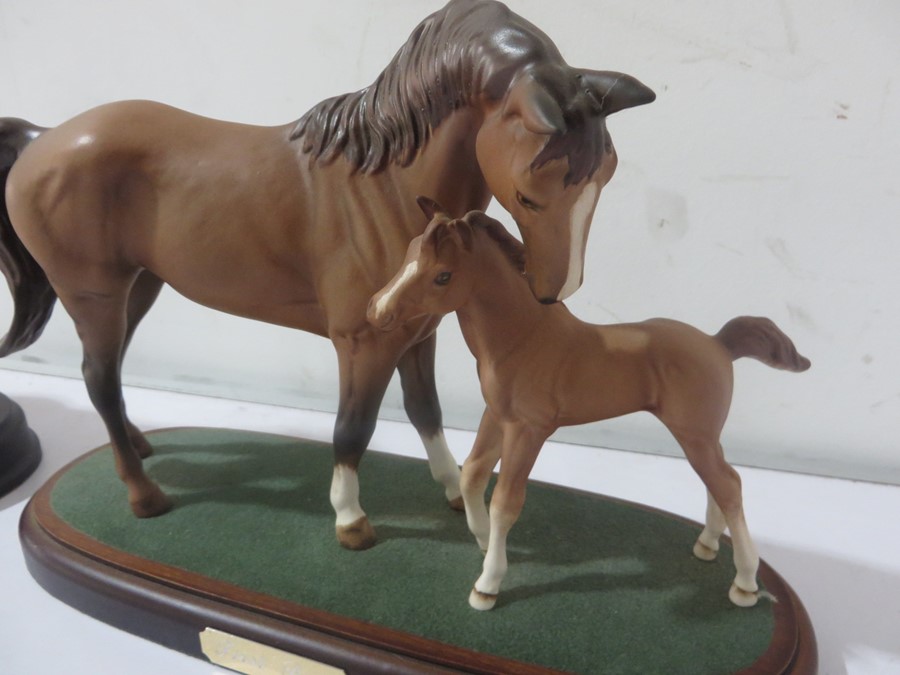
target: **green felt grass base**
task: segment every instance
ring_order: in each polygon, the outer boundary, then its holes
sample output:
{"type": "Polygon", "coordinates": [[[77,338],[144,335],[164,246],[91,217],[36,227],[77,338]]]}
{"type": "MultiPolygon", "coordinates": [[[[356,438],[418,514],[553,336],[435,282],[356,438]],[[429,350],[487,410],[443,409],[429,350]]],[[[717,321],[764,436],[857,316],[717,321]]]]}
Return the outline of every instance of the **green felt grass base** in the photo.
{"type": "Polygon", "coordinates": [[[378,545],[364,552],[348,552],[337,545],[328,497],[332,468],[330,445],[246,432],[190,429],[157,432],[150,436],[156,453],[145,462],[150,474],[175,501],[175,509],[161,517],[139,521],[131,515],[108,448],[72,465],[57,481],[51,495],[52,508],[66,523],[113,548],[285,600],[473,650],[557,669],[587,673],[726,673],[750,666],[768,649],[774,633],[773,604],[765,599],[752,609],[738,609],[726,598],[734,573],[730,548],[724,544],[717,562],[705,563],[690,554],[700,528],[635,506],[542,485],[530,485],[525,509],[509,540],[509,568],[496,609],[482,614],[471,609],[466,600],[483,562],[462,515],[449,509],[425,462],[370,452],[364,458],[360,474],[362,502],[379,536],[378,545]]]}

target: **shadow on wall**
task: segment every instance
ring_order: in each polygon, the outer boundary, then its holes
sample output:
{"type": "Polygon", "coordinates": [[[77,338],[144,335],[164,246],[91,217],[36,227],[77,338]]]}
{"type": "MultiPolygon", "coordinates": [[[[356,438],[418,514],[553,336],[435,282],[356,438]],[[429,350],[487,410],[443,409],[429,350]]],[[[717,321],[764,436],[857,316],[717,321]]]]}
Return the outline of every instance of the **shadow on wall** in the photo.
{"type": "Polygon", "coordinates": [[[811,552],[761,543],[761,556],[794,588],[810,615],[818,643],[820,671],[823,675],[850,675],[873,672],[865,666],[866,654],[879,653],[878,663],[883,666],[885,655],[890,654],[897,671],[877,670],[883,673],[900,671],[900,572],[878,569],[850,560],[836,559],[811,552]]]}

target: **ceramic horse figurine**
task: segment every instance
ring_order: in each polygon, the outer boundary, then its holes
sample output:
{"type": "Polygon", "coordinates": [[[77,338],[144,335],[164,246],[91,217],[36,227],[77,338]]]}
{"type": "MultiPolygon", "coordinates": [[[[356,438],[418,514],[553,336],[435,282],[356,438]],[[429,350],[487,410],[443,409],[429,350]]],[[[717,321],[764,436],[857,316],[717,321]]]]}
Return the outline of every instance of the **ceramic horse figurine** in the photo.
{"type": "Polygon", "coordinates": [[[811,363],[798,354],[790,339],[766,318],[740,317],[729,322],[713,337],[685,324],[660,318],[634,324],[592,325],[575,318],[563,304],[545,305],[536,302],[523,276],[523,248],[498,222],[475,210],[457,221],[449,218],[435,202],[422,198],[420,204],[432,220],[423,234],[413,239],[399,272],[370,302],[368,316],[372,323],[387,332],[417,318],[456,311],[465,341],[476,358],[486,408],[471,453],[463,466],[461,485],[469,527],[486,555],[483,570],[469,598],[474,609],[492,609],[507,569],[506,540],[524,505],[527,479],[544,442],[558,427],[591,422],[645,410],[654,414],[672,433],[708,489],[707,521],[694,547],[694,554],[705,561],[715,558],[726,525],[733,539],[736,576],[728,596],[737,605],[750,606],[756,603],[758,556],[744,519],[740,477],[725,460],[719,438],[731,403],[734,360],[748,355],[778,369],[805,371],[811,363]],[[501,466],[488,513],[483,497],[492,471],[499,459],[501,466]]]}
{"type": "Polygon", "coordinates": [[[395,368],[400,374],[407,413],[425,443],[433,475],[460,509],[459,470],[444,440],[433,370],[437,318],[427,316],[387,335],[366,323],[366,304],[402,261],[409,240],[425,229],[414,197],[432,193],[457,212],[485,208],[493,196],[512,214],[525,241],[529,281],[533,295],[549,303],[572,293],[581,282],[584,246],[599,193],[612,176],[618,159],[606,128],[607,115],[654,100],[653,92],[633,78],[619,73],[570,68],[546,34],[496,1],[454,0],[422,22],[372,86],[318,103],[298,121],[272,128],[210,120],[153,102],[118,102],[90,110],[51,130],[42,130],[18,119],[0,119],[0,176],[5,184],[5,201],[0,210],[0,262],[13,290],[17,312],[9,332],[0,343],[0,356],[25,348],[39,337],[57,297],[74,320],[84,348],[83,372],[90,398],[106,424],[133,512],[141,518],[159,515],[171,507],[168,498],[145,473],[140,460],[153,450],[127,416],[121,394],[120,367],[131,336],[165,283],[192,300],[221,311],[315,333],[333,341],[339,364],[339,401],[334,437],[335,468],[330,492],[339,542],[350,549],[367,548],[376,536],[360,504],[357,468],[372,434],[381,400],[395,368]]]}

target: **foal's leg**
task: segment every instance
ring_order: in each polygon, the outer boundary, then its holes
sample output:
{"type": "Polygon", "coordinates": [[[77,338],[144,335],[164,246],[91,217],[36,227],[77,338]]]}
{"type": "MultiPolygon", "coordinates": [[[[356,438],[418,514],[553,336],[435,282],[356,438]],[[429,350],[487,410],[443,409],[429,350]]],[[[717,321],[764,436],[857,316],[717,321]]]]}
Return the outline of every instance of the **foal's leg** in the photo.
{"type": "Polygon", "coordinates": [[[129,502],[135,515],[139,517],[152,517],[168,511],[172,504],[157,485],[145,475],[138,450],[134,445],[125,415],[121,392],[120,367],[122,353],[127,333],[127,301],[132,278],[122,279],[106,279],[102,291],[80,292],[58,292],[59,298],[73,319],[83,346],[83,375],[91,401],[106,425],[114,452],[117,472],[127,487],[129,502]]]}
{"type": "Polygon", "coordinates": [[[469,598],[470,607],[480,610],[489,610],[495,605],[501,584],[508,567],[506,549],[506,542],[509,531],[518,519],[524,505],[527,480],[539,452],[547,436],[530,429],[516,425],[503,428],[503,444],[500,473],[491,499],[489,544],[484,563],[482,573],[476,581],[469,598]]]}
{"type": "Polygon", "coordinates": [[[484,498],[485,492],[494,468],[500,459],[503,437],[501,428],[489,409],[485,409],[473,447],[463,466],[460,483],[469,529],[476,539],[480,548],[486,552],[489,544],[490,526],[490,519],[484,498]]]}
{"type": "Polygon", "coordinates": [[[714,561],[719,549],[719,541],[726,528],[726,521],[723,513],[709,491],[707,489],[707,505],[705,526],[693,548],[693,554],[699,559],[706,561],[714,561]]]}
{"type": "Polygon", "coordinates": [[[383,341],[380,345],[376,336],[366,331],[359,334],[332,338],[338,356],[340,385],[340,397],[333,441],[335,464],[330,496],[336,515],[336,535],[341,545],[348,549],[359,550],[370,548],[376,541],[375,532],[359,502],[358,466],[374,432],[377,415],[383,396],[399,357],[399,349],[395,354],[383,341]]]}
{"type": "Polygon", "coordinates": [[[457,510],[463,510],[463,503],[459,488],[460,470],[448,447],[442,428],[442,417],[434,377],[436,335],[434,333],[423,341],[413,346],[401,357],[398,366],[404,397],[404,404],[408,417],[422,439],[428,458],[432,476],[435,481],[443,485],[446,497],[451,507],[457,510]]]}
{"type": "MultiPolygon", "coordinates": [[[[695,438],[680,437],[676,434],[692,466],[706,485],[710,495],[720,509],[731,535],[734,549],[734,562],[737,574],[729,591],[729,599],[738,606],[749,607],[756,604],[758,587],[756,576],[759,564],[759,556],[746,524],[743,507],[740,475],[725,460],[722,448],[718,440],[708,441],[695,438]]],[[[703,541],[697,540],[701,545],[705,545],[703,541]]]]}
{"type": "MultiPolygon", "coordinates": [[[[124,357],[138,324],[146,314],[157,298],[162,287],[163,282],[151,272],[144,270],[138,276],[131,288],[128,298],[126,313],[126,333],[121,352],[119,365],[120,371],[124,357]]],[[[132,443],[142,458],[148,457],[153,453],[153,448],[140,431],[128,418],[123,404],[123,413],[127,430],[132,443]]]]}

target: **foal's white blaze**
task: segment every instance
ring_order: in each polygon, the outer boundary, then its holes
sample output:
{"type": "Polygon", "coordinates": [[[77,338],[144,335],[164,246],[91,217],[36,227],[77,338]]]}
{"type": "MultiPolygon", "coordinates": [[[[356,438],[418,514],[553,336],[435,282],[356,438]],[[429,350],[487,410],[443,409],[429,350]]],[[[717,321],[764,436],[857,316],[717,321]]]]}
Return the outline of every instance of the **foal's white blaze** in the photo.
{"type": "Polygon", "coordinates": [[[336,514],[336,526],[342,526],[350,525],[366,515],[359,504],[359,487],[357,471],[347,466],[337,464],[334,468],[333,479],[330,492],[330,499],[336,514]]]}
{"type": "Polygon", "coordinates": [[[414,261],[407,264],[399,278],[376,302],[375,313],[376,318],[381,318],[389,305],[392,298],[416,273],[418,269],[418,262],[414,261]]]}
{"type": "Polygon", "coordinates": [[[588,232],[599,191],[598,183],[590,182],[585,186],[584,190],[574,205],[570,214],[570,245],[568,269],[568,276],[558,296],[557,300],[564,300],[575,292],[581,283],[588,232]]]}

